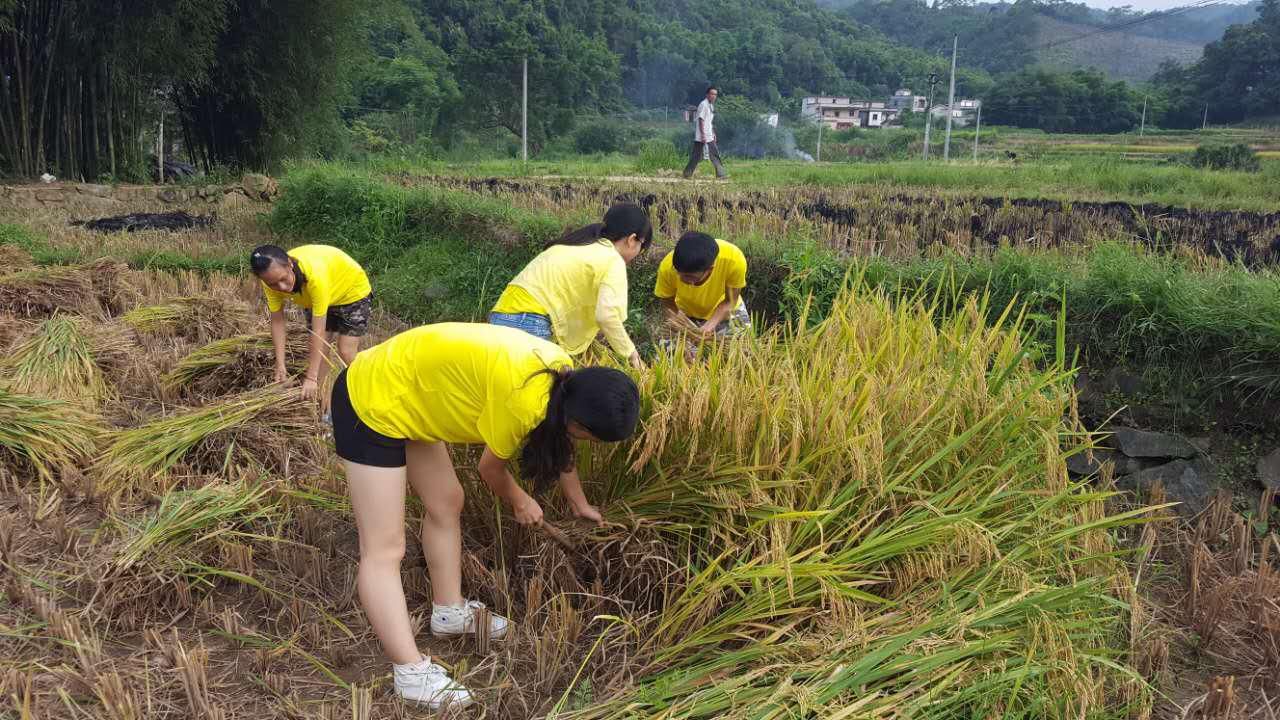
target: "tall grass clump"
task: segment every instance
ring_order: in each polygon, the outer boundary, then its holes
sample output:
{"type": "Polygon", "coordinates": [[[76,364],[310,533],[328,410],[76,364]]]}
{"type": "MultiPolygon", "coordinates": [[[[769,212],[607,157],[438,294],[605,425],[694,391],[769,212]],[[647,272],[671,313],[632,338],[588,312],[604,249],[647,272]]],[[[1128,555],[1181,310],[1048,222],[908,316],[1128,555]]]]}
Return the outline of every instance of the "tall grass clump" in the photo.
{"type": "Polygon", "coordinates": [[[1073,393],[1064,342],[1042,368],[1030,362],[1021,337],[1025,316],[1008,307],[991,315],[983,299],[963,300],[959,311],[943,314],[929,294],[892,299],[857,280],[835,301],[825,321],[796,323],[713,351],[704,362],[689,364],[679,356],[661,358],[645,378],[644,433],[628,448],[607,448],[586,463],[603,484],[613,518],[665,536],[673,563],[689,569],[658,614],[632,621],[639,668],[602,667],[592,686],[611,690],[593,706],[564,716],[579,718],[986,717],[1067,718],[1094,716],[1143,697],[1143,685],[1123,669],[1125,603],[1131,590],[1108,531],[1137,517],[1105,515],[1104,494],[1067,478],[1063,449],[1089,442],[1072,418],[1073,393]]]}

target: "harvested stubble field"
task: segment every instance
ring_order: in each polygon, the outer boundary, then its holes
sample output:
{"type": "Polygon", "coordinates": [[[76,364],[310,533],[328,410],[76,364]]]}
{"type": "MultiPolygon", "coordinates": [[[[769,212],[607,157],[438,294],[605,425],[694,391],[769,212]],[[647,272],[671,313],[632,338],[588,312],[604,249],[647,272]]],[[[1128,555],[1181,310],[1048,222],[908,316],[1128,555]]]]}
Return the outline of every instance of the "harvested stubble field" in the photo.
{"type": "Polygon", "coordinates": [[[936,245],[968,252],[1002,246],[1034,248],[1085,247],[1102,240],[1127,239],[1156,249],[1186,248],[1251,265],[1280,263],[1280,212],[1219,211],[1114,202],[1065,202],[1056,200],[972,197],[938,194],[908,194],[891,187],[842,189],[795,187],[773,190],[744,190],[714,187],[672,187],[643,183],[586,183],[494,178],[479,179],[450,176],[420,177],[401,175],[393,179],[402,184],[453,187],[501,198],[517,207],[563,212],[594,208],[619,198],[638,202],[650,209],[662,234],[673,239],[686,229],[714,226],[733,237],[806,235],[851,254],[912,258],[936,245]]]}
{"type": "MultiPolygon", "coordinates": [[[[1280,627],[1274,551],[1263,541],[1245,555],[1239,520],[1219,506],[1201,530],[1182,530],[1109,497],[1109,487],[1069,480],[1063,456],[1091,443],[1074,418],[1071,373],[1061,358],[1033,365],[1022,337],[1027,319],[962,297],[944,314],[928,296],[892,298],[858,285],[831,302],[823,323],[778,326],[719,351],[705,365],[660,359],[641,381],[645,400],[643,432],[632,444],[595,450],[581,459],[590,494],[607,508],[608,529],[566,526],[580,549],[573,554],[512,524],[474,475],[472,453],[454,451],[466,484],[464,585],[471,594],[517,621],[515,637],[482,650],[470,640],[422,643],[477,692],[484,705],[466,717],[522,718],[1075,717],[1170,716],[1203,701],[1205,681],[1219,673],[1236,675],[1236,711],[1261,712],[1273,697],[1280,627]],[[1192,531],[1206,549],[1188,555],[1192,531]]],[[[392,698],[384,664],[354,596],[356,540],[340,472],[313,411],[288,390],[268,387],[270,360],[263,352],[259,293],[250,281],[214,272],[132,270],[100,261],[90,265],[21,271],[0,277],[0,351],[8,357],[0,381],[0,718],[370,718],[423,716],[392,698]],[[56,398],[66,376],[102,390],[56,398]],[[25,348],[57,346],[38,361],[25,348]]],[[[421,551],[410,540],[403,576],[412,607],[425,608],[430,593],[421,551]]],[[[112,236],[102,243],[133,259],[133,240],[112,236]]],[[[381,314],[372,341],[403,327],[381,314]]]]}

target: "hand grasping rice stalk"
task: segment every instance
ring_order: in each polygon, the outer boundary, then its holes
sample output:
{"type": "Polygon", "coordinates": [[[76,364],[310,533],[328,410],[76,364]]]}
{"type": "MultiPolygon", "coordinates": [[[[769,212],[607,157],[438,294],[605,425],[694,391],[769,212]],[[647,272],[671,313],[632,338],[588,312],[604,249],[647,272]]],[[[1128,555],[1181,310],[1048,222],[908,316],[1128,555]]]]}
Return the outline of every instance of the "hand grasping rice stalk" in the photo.
{"type": "Polygon", "coordinates": [[[99,419],[79,406],[60,400],[14,393],[0,386],[0,448],[8,455],[27,463],[43,481],[51,479],[56,471],[71,468],[93,455],[100,432],[99,419]]]}
{"type": "MultiPolygon", "coordinates": [[[[275,362],[272,338],[268,331],[254,334],[241,335],[214,341],[197,349],[182,359],[163,379],[164,386],[170,390],[188,389],[213,395],[222,395],[259,386],[270,381],[275,362]]],[[[303,371],[309,348],[309,337],[295,332],[286,339],[286,356],[290,368],[294,373],[303,371]]]]}
{"type": "Polygon", "coordinates": [[[33,334],[17,345],[0,363],[0,382],[6,383],[12,391],[60,399],[92,408],[111,396],[111,388],[104,375],[103,368],[119,368],[130,356],[130,340],[123,329],[113,325],[92,325],[84,319],[65,315],[57,315],[41,323],[33,334]]]}
{"type": "Polygon", "coordinates": [[[595,666],[593,687],[616,688],[598,704],[564,718],[952,717],[1080,717],[1106,714],[1129,676],[1123,668],[1123,590],[1128,583],[1107,530],[1139,519],[1139,513],[1106,518],[1100,493],[1068,481],[1061,446],[1079,442],[1076,428],[1064,422],[1074,401],[1060,343],[1057,363],[1041,370],[1031,365],[1020,338],[1023,317],[1007,311],[989,328],[984,304],[960,299],[946,315],[919,298],[890,299],[855,285],[816,328],[796,327],[716,348],[705,365],[663,357],[648,377],[645,434],[629,451],[594,448],[593,476],[612,479],[605,493],[639,522],[668,537],[672,553],[690,568],[659,614],[637,623],[640,667],[595,666]]]}
{"type": "Polygon", "coordinates": [[[167,304],[135,308],[124,315],[123,320],[140,333],[163,335],[175,335],[201,342],[227,337],[241,331],[250,322],[250,312],[242,301],[203,296],[178,297],[167,304]]]}
{"type": "Polygon", "coordinates": [[[256,460],[261,460],[262,447],[282,448],[287,454],[290,443],[315,431],[312,407],[301,399],[297,391],[286,388],[266,388],[237,395],[204,407],[187,409],[141,426],[111,433],[106,440],[106,448],[95,464],[104,491],[116,493],[130,489],[134,481],[143,480],[152,484],[147,489],[164,490],[169,483],[163,479],[167,472],[183,462],[219,473],[236,457],[235,450],[245,438],[251,438],[256,460]]]}
{"type": "Polygon", "coordinates": [[[123,520],[117,520],[132,530],[128,540],[119,550],[113,562],[113,569],[118,572],[127,570],[142,562],[174,563],[180,553],[191,560],[199,550],[196,546],[236,531],[260,519],[278,516],[281,510],[278,504],[265,502],[271,491],[266,487],[250,489],[241,485],[213,484],[191,490],[166,493],[162,498],[159,507],[147,516],[144,522],[135,526],[123,520]]]}

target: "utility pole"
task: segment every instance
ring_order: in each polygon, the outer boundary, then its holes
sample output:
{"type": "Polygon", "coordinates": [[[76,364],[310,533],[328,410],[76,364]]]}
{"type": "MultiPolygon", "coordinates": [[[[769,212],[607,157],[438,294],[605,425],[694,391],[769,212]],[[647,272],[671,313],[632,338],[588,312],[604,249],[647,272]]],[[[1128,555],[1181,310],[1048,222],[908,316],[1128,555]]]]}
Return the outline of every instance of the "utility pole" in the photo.
{"type": "Polygon", "coordinates": [[[163,185],[165,181],[164,166],[164,110],[162,105],[160,112],[159,133],[157,151],[157,159],[159,183],[163,185]]]}
{"type": "Polygon", "coordinates": [[[527,127],[528,111],[528,85],[527,56],[522,59],[522,161],[527,163],[528,159],[527,127]]]}
{"type": "Polygon", "coordinates": [[[1144,103],[1142,112],[1142,116],[1140,130],[1140,139],[1144,136],[1145,130],[1145,121],[1147,109],[1148,99],[1145,95],[1144,97],[1144,103]]]}
{"type": "Polygon", "coordinates": [[[926,123],[923,154],[923,160],[927,161],[929,159],[930,149],[931,123],[933,104],[933,97],[934,91],[937,81],[937,75],[932,72],[929,76],[929,94],[926,112],[926,123]]]}
{"type": "Polygon", "coordinates": [[[1202,122],[1202,131],[1207,129],[1207,119],[1209,108],[1208,102],[1207,104],[1206,102],[1204,114],[1204,118],[1202,122]]]}
{"type": "Polygon", "coordinates": [[[821,145],[823,128],[825,124],[825,119],[822,114],[821,103],[819,103],[819,124],[818,133],[815,162],[821,162],[821,145]]]}
{"type": "Polygon", "coordinates": [[[953,38],[953,52],[951,69],[949,99],[947,110],[947,116],[946,131],[944,143],[944,161],[949,161],[949,155],[955,97],[955,80],[958,46],[958,34],[953,38]]]}
{"type": "Polygon", "coordinates": [[[981,115],[982,105],[980,99],[978,102],[976,126],[975,132],[973,158],[975,164],[978,160],[979,139],[981,124],[981,115]]]}

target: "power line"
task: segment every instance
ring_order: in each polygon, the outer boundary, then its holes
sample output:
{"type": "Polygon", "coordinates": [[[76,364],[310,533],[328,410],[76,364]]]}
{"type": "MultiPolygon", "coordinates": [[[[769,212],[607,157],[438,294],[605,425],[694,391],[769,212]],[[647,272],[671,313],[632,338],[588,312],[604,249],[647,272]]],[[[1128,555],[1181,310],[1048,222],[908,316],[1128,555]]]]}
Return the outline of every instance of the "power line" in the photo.
{"type": "Polygon", "coordinates": [[[1093,31],[1070,37],[1051,41],[1042,45],[1028,48],[1032,51],[1036,51],[1049,49],[1099,35],[1127,29],[1150,22],[1176,16],[1192,10],[1212,7],[1224,4],[1222,0],[1197,0],[1187,5],[1160,12],[1147,14],[1133,20],[1098,28],[1093,31]]]}

